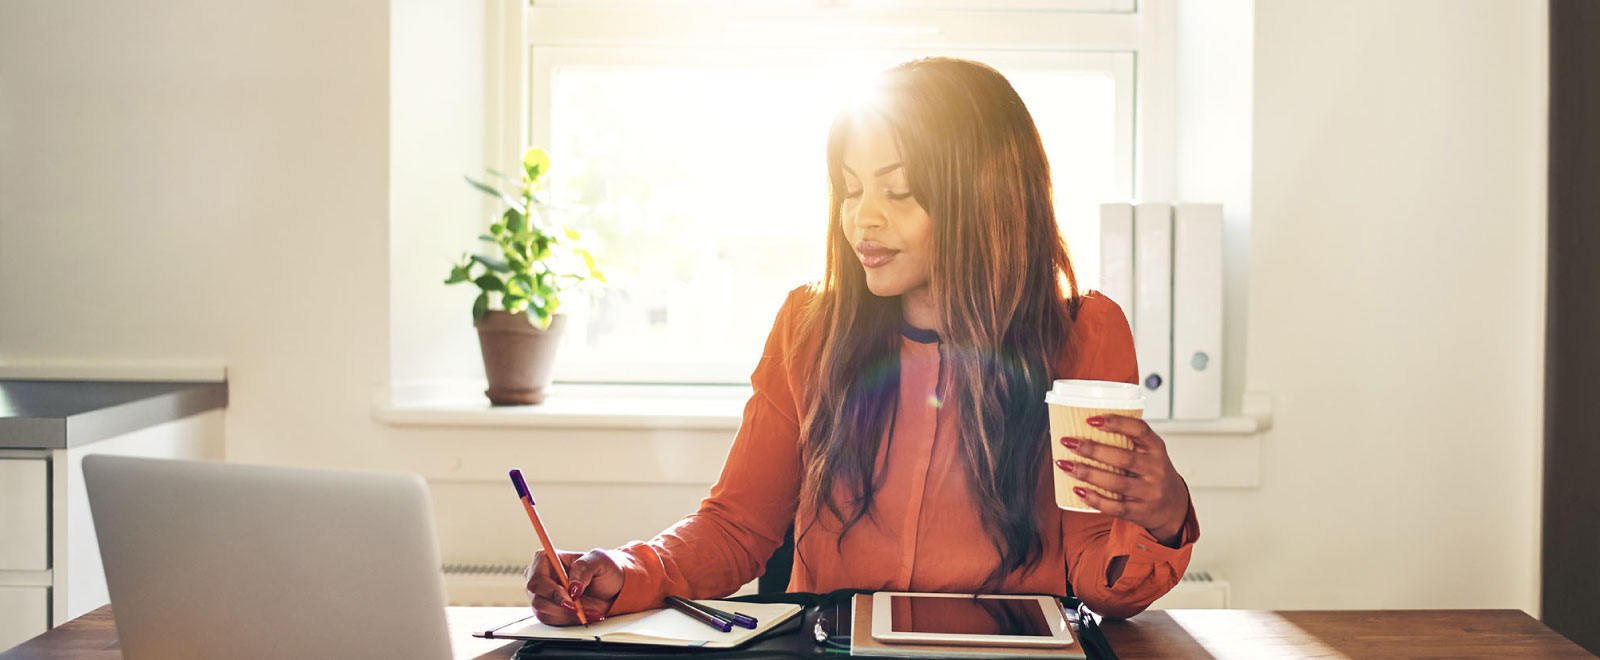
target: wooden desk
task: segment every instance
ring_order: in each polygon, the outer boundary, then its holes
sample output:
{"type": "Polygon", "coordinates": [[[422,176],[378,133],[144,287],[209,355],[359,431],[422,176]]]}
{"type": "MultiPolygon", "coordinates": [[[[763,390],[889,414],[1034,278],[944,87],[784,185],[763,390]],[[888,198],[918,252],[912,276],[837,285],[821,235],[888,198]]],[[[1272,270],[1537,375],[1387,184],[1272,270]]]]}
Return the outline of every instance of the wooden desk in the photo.
{"type": "MultiPolygon", "coordinates": [[[[1105,622],[1103,631],[1122,660],[1145,658],[1351,658],[1492,658],[1591,659],[1595,657],[1519,610],[1292,611],[1286,612],[1236,610],[1171,610],[1144,613],[1130,620],[1105,622]]],[[[0,655],[0,660],[29,660],[60,659],[113,660],[121,657],[109,608],[103,607],[0,655]]],[[[517,644],[471,638],[470,631],[487,628],[520,615],[522,608],[450,608],[449,617],[457,660],[509,658],[517,644]]]]}

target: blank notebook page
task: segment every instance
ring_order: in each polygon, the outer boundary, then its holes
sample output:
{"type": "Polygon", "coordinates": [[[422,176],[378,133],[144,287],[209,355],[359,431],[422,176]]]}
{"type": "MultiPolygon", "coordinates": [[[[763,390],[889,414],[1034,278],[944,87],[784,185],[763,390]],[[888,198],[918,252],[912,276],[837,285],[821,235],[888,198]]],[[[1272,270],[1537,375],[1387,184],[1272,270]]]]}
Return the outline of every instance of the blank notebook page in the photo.
{"type": "Polygon", "coordinates": [[[755,630],[736,626],[729,632],[724,633],[673,609],[651,610],[612,617],[588,626],[548,626],[531,617],[511,623],[490,632],[489,636],[498,638],[592,640],[597,638],[604,642],[716,648],[728,648],[739,644],[790,618],[802,609],[798,604],[764,604],[708,600],[697,601],[728,612],[737,611],[757,618],[759,622],[755,630]]]}

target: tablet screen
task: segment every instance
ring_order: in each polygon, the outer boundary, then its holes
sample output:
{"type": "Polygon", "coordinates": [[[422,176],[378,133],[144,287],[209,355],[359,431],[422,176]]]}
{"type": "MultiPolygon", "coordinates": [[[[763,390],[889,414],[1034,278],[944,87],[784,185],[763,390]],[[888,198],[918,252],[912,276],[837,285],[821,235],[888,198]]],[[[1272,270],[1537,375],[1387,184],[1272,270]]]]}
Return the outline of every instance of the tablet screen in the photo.
{"type": "Polygon", "coordinates": [[[984,635],[1037,636],[1049,637],[1053,634],[1036,599],[961,598],[905,596],[891,596],[891,629],[895,632],[984,635]]]}

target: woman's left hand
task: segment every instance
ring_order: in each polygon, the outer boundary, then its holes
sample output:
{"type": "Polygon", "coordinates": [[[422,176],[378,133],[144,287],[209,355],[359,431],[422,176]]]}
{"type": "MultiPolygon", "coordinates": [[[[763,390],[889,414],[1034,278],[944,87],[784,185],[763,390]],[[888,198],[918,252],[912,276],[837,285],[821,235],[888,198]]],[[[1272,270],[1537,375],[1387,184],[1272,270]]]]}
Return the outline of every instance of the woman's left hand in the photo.
{"type": "Polygon", "coordinates": [[[1127,437],[1132,441],[1133,449],[1129,450],[1080,438],[1058,438],[1074,454],[1128,471],[1126,476],[1076,461],[1057,461],[1057,467],[1076,478],[1117,494],[1118,498],[1108,498],[1086,487],[1074,489],[1086,502],[1103,513],[1125,519],[1143,527],[1165,545],[1173,548],[1178,544],[1189,506],[1189,493],[1186,483],[1171,463],[1164,441],[1142,419],[1115,415],[1105,415],[1087,420],[1090,425],[1127,437]]]}

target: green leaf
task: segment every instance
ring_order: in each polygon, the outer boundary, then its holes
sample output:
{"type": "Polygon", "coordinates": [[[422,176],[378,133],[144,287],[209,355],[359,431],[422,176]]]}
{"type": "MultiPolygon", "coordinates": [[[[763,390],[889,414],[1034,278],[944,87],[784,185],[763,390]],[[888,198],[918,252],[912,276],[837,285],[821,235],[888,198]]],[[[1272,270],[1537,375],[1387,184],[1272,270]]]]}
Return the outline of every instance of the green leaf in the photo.
{"type": "Polygon", "coordinates": [[[498,243],[497,239],[493,236],[488,234],[481,234],[478,236],[479,240],[492,243],[498,243]]]}
{"type": "Polygon", "coordinates": [[[502,273],[509,273],[511,270],[506,261],[494,259],[477,255],[471,255],[472,260],[483,265],[492,271],[502,273]]]}
{"type": "Polygon", "coordinates": [[[530,271],[530,265],[527,260],[513,250],[508,249],[503,252],[507,257],[508,262],[514,272],[521,273],[526,273],[530,271]]]}
{"type": "Polygon", "coordinates": [[[564,233],[567,238],[574,240],[580,240],[580,235],[576,230],[569,227],[564,228],[564,233]]]}
{"type": "Polygon", "coordinates": [[[527,220],[525,215],[521,213],[508,213],[505,219],[505,228],[513,234],[519,233],[525,230],[527,226],[527,220]]]}
{"type": "Polygon", "coordinates": [[[459,265],[452,268],[450,276],[444,283],[447,284],[453,284],[470,280],[470,265],[459,265]]]}
{"type": "Polygon", "coordinates": [[[470,177],[464,177],[469,184],[482,192],[491,196],[499,197],[505,194],[501,191],[494,187],[470,177]]]}
{"type": "Polygon", "coordinates": [[[535,147],[528,150],[524,155],[523,166],[530,181],[537,182],[548,170],[551,163],[547,154],[542,148],[535,147]]]}
{"type": "Polygon", "coordinates": [[[502,297],[502,305],[505,311],[512,313],[519,313],[524,311],[528,307],[529,300],[525,298],[508,294],[502,297]]]}
{"type": "Polygon", "coordinates": [[[485,194],[498,198],[508,206],[514,209],[523,209],[522,204],[512,197],[496,188],[482,182],[476,180],[470,177],[464,177],[468,183],[485,194]]]}
{"type": "Polygon", "coordinates": [[[480,320],[487,314],[489,298],[487,292],[483,292],[476,298],[473,309],[473,316],[475,320],[480,320]]]}
{"type": "Polygon", "coordinates": [[[502,281],[494,275],[486,273],[475,280],[476,285],[485,292],[490,291],[503,291],[505,287],[502,281]]]}
{"type": "MultiPolygon", "coordinates": [[[[537,289],[532,277],[527,274],[517,274],[511,281],[524,295],[533,294],[537,289]]],[[[542,302],[537,302],[538,305],[542,305],[542,302]]],[[[529,297],[537,297],[536,294],[529,297]]]]}
{"type": "Polygon", "coordinates": [[[551,321],[551,316],[547,311],[540,310],[529,314],[530,321],[533,321],[535,326],[542,330],[548,329],[551,321]]]}

